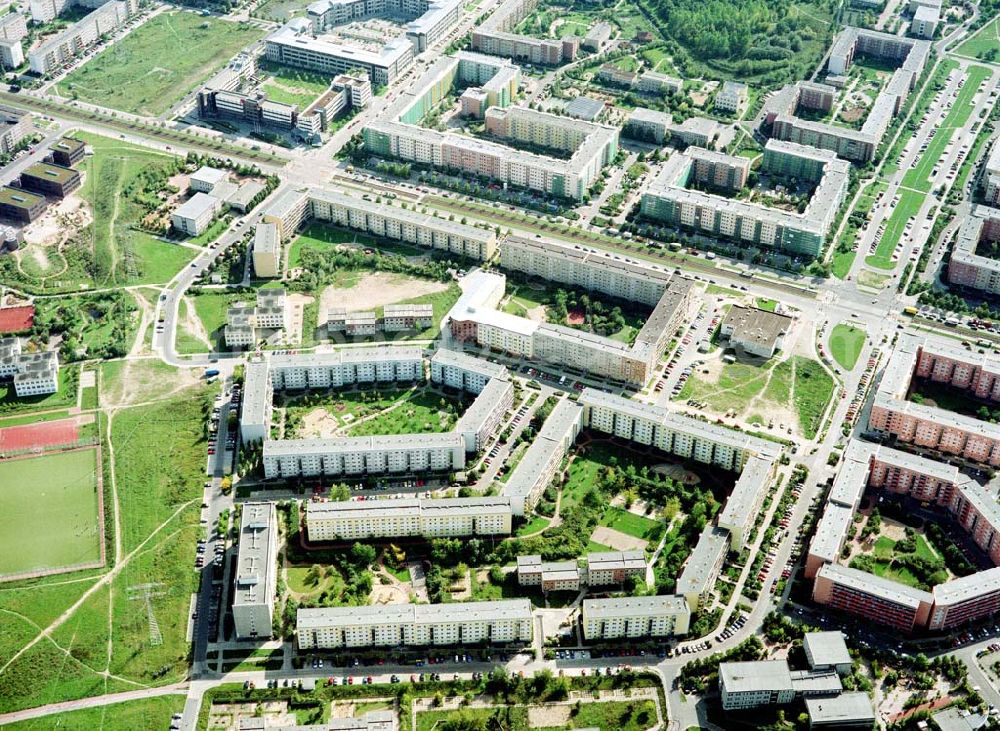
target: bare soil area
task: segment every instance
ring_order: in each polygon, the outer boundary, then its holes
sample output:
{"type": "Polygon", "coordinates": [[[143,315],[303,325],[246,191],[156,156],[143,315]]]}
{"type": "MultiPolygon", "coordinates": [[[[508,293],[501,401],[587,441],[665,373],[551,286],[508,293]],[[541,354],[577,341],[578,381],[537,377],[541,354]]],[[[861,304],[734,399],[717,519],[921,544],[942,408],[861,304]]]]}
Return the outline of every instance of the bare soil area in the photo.
{"type": "Polygon", "coordinates": [[[617,550],[644,550],[647,545],[647,541],[624,533],[606,526],[598,526],[594,530],[589,540],[607,546],[617,550]]]}
{"type": "Polygon", "coordinates": [[[355,286],[347,288],[332,286],[325,288],[320,297],[320,306],[317,321],[320,326],[325,325],[327,318],[327,311],[334,307],[345,307],[348,311],[366,310],[422,296],[445,291],[448,285],[445,283],[413,278],[397,274],[379,272],[363,275],[355,286]]]}

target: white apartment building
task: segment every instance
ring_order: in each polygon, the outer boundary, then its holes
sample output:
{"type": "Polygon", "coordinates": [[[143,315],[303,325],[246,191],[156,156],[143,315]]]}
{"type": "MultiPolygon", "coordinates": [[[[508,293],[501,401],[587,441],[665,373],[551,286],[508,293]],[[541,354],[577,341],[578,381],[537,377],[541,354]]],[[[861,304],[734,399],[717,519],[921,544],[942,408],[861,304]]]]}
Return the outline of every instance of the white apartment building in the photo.
{"type": "Polygon", "coordinates": [[[681,575],[677,580],[675,589],[676,593],[684,598],[692,612],[696,612],[709,599],[729,549],[729,538],[727,531],[708,525],[704,530],[696,545],[685,564],[681,575]]]}
{"type": "Polygon", "coordinates": [[[622,638],[663,637],[687,634],[690,620],[690,610],[683,598],[676,596],[644,596],[603,599],[584,599],[582,603],[582,619],[584,638],[591,641],[622,638]]]}
{"type": "Polygon", "coordinates": [[[513,406],[514,392],[513,384],[508,379],[494,378],[489,381],[474,401],[465,411],[456,424],[454,431],[462,436],[465,441],[466,451],[471,453],[482,451],[489,438],[497,434],[499,426],[508,410],[513,406]]]}
{"type": "Polygon", "coordinates": [[[786,660],[771,660],[770,661],[726,662],[720,664],[719,679],[723,710],[744,710],[758,707],[790,703],[795,697],[795,690],[786,660]]]}
{"type": "Polygon", "coordinates": [[[171,217],[172,226],[177,230],[189,236],[198,236],[206,230],[220,211],[222,206],[221,200],[209,194],[198,192],[172,212],[171,217]]]}
{"type": "Polygon", "coordinates": [[[333,502],[310,502],[306,504],[306,524],[310,541],[354,541],[384,538],[419,537],[431,538],[465,536],[510,535],[512,516],[509,499],[492,497],[476,498],[427,499],[421,498],[333,502]]]}
{"type": "Polygon", "coordinates": [[[255,276],[259,278],[275,278],[279,276],[281,265],[281,244],[277,226],[272,223],[260,223],[256,225],[252,250],[253,267],[255,276]]]}
{"type": "Polygon", "coordinates": [[[476,394],[481,393],[491,379],[508,380],[508,369],[504,366],[457,351],[442,348],[437,351],[430,361],[430,378],[433,383],[476,394]]]}
{"type": "Polygon", "coordinates": [[[496,235],[492,230],[476,227],[391,205],[387,202],[376,202],[330,190],[313,187],[299,190],[288,190],[269,205],[263,213],[263,221],[277,224],[281,240],[289,239],[302,223],[311,220],[326,222],[348,229],[444,251],[482,261],[492,258],[496,250],[496,235]]]}
{"type": "Polygon", "coordinates": [[[718,519],[718,527],[729,532],[730,543],[733,550],[742,550],[746,545],[751,530],[760,514],[761,507],[771,485],[776,461],[771,455],[763,456],[753,455],[744,464],[739,478],[718,519]]]}
{"type": "Polygon", "coordinates": [[[275,505],[271,503],[244,503],[242,509],[233,602],[233,612],[236,635],[241,639],[269,638],[272,634],[274,605],[276,597],[277,575],[277,522],[275,505]]]}
{"type": "Polygon", "coordinates": [[[0,338],[0,379],[13,379],[16,395],[20,397],[52,393],[58,391],[58,356],[56,351],[46,351],[35,353],[22,353],[20,341],[17,337],[0,338]]]}
{"type": "Polygon", "coordinates": [[[640,577],[645,584],[647,566],[643,550],[627,551],[595,552],[587,554],[587,586],[604,586],[621,584],[631,577],[640,577]]]}
{"type": "Polygon", "coordinates": [[[714,110],[737,114],[741,112],[748,99],[748,88],[746,84],[740,82],[730,81],[724,81],[721,88],[717,93],[714,102],[714,110]]]}
{"type": "Polygon", "coordinates": [[[263,464],[266,479],[320,476],[356,476],[386,474],[417,474],[427,472],[451,472],[464,469],[466,465],[465,441],[459,433],[379,436],[345,437],[329,439],[265,440],[263,446],[263,464]]]}
{"type": "Polygon", "coordinates": [[[321,389],[334,388],[357,384],[374,383],[408,382],[422,380],[424,376],[422,349],[414,346],[379,346],[373,347],[343,349],[330,352],[271,356],[269,362],[275,390],[321,389]]]}
{"type": "Polygon", "coordinates": [[[281,288],[258,289],[256,306],[250,307],[241,303],[227,309],[227,321],[224,332],[227,347],[231,349],[235,348],[250,347],[263,337],[265,330],[279,330],[286,327],[288,314],[285,289],[281,288]]]}
{"type": "Polygon", "coordinates": [[[244,443],[262,441],[268,436],[273,406],[273,387],[268,363],[264,361],[250,361],[245,365],[243,399],[240,416],[240,430],[241,438],[244,443]]]}
{"type": "Polygon", "coordinates": [[[517,578],[520,586],[539,586],[543,592],[556,591],[578,591],[582,584],[580,568],[576,561],[543,562],[539,555],[517,556],[517,578]]]}
{"type": "MultiPolygon", "coordinates": [[[[80,55],[84,50],[92,45],[102,36],[113,32],[126,23],[130,16],[137,11],[137,0],[113,0],[102,4],[82,19],[56,34],[48,38],[28,53],[29,64],[32,71],[42,75],[47,74],[80,55]]],[[[34,2],[32,9],[34,15],[34,2]]]]}
{"type": "Polygon", "coordinates": [[[397,332],[409,330],[423,330],[433,326],[433,304],[388,304],[383,307],[382,327],[385,332],[397,332]]]}
{"type": "Polygon", "coordinates": [[[296,617],[299,650],[392,646],[447,646],[451,645],[529,643],[532,637],[532,617],[530,601],[524,599],[426,605],[395,605],[308,609],[299,609],[296,617]]]}

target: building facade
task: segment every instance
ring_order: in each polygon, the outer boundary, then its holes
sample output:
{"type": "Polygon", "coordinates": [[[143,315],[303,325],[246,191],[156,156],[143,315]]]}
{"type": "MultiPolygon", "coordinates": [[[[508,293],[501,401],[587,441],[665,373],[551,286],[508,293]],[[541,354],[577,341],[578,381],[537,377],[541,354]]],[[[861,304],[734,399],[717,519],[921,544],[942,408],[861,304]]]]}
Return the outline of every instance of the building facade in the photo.
{"type": "Polygon", "coordinates": [[[277,522],[275,506],[271,503],[245,503],[242,507],[233,602],[233,615],[236,634],[240,639],[255,639],[271,637],[272,632],[277,585],[277,522]]]}

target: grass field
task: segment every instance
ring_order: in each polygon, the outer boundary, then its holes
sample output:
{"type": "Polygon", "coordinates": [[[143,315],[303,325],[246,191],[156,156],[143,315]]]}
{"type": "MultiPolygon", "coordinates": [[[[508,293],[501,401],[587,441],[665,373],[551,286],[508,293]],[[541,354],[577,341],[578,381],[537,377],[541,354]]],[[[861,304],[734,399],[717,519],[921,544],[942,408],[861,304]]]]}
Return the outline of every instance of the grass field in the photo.
{"type": "Polygon", "coordinates": [[[522,536],[532,534],[547,528],[550,523],[550,519],[539,515],[533,515],[524,524],[517,529],[516,536],[522,536]]]}
{"type": "Polygon", "coordinates": [[[160,13],[73,72],[57,86],[60,94],[102,106],[149,116],[162,115],[241,49],[265,35],[263,30],[246,24],[239,24],[186,11],[160,13]]]}
{"type": "Polygon", "coordinates": [[[832,261],[832,274],[839,279],[844,279],[849,273],[856,257],[856,252],[852,251],[844,252],[838,251],[834,253],[832,261]]]}
{"type": "Polygon", "coordinates": [[[60,731],[151,731],[169,727],[172,714],[183,711],[186,696],[179,694],[125,702],[103,707],[63,712],[58,715],[11,723],[4,726],[5,731],[48,731],[56,727],[60,731]]]}
{"type": "Polygon", "coordinates": [[[435,433],[447,432],[453,428],[458,418],[458,409],[439,394],[430,391],[419,390],[409,395],[398,405],[348,429],[349,436],[368,436],[402,434],[435,433]]]}
{"type": "Polygon", "coordinates": [[[866,334],[863,329],[844,323],[839,323],[832,329],[829,338],[829,346],[831,354],[835,361],[847,370],[853,369],[857,361],[865,342],[866,334]]]}
{"type": "Polygon", "coordinates": [[[126,192],[142,186],[140,179],[146,170],[173,168],[177,159],[169,154],[89,133],[77,132],[77,136],[92,147],[94,155],[87,158],[77,166],[84,174],[84,183],[79,193],[91,206],[95,219],[90,228],[94,262],[94,283],[95,287],[167,282],[193,258],[196,252],[155,238],[148,234],[132,228],[140,220],[143,210],[126,192]]]}
{"type": "Polygon", "coordinates": [[[991,70],[977,66],[969,66],[965,83],[959,92],[952,106],[929,145],[915,166],[909,169],[903,177],[902,185],[927,193],[931,188],[930,175],[941,158],[947,145],[955,130],[965,127],[973,110],[973,99],[981,83],[992,74],[991,70]]]}
{"type": "Polygon", "coordinates": [[[644,539],[650,539],[652,533],[658,529],[660,523],[656,521],[616,507],[608,509],[599,521],[599,525],[609,527],[633,537],[644,539]]]}
{"type": "Polygon", "coordinates": [[[0,462],[0,575],[93,562],[99,559],[99,528],[96,449],[85,449],[0,462]]]}
{"type": "MultiPolygon", "coordinates": [[[[563,729],[601,728],[622,731],[641,731],[656,724],[656,708],[651,700],[631,701],[585,702],[575,707],[563,729]]],[[[472,720],[472,723],[482,723],[484,728],[500,728],[512,731],[527,731],[533,727],[529,722],[528,708],[522,706],[498,707],[492,708],[466,708],[456,711],[425,711],[416,714],[416,731],[433,731],[458,717],[472,720]]]]}
{"type": "Polygon", "coordinates": [[[995,52],[1000,51],[1000,18],[996,18],[986,24],[977,32],[965,41],[956,49],[956,53],[970,57],[981,58],[991,51],[995,52]]]}
{"type": "Polygon", "coordinates": [[[263,89],[266,93],[269,100],[281,103],[298,105],[300,112],[304,109],[329,88],[330,81],[328,76],[317,73],[275,64],[262,64],[261,69],[271,76],[263,83],[263,89]]]}
{"type": "Polygon", "coordinates": [[[267,0],[255,9],[254,13],[255,17],[262,17],[276,22],[283,23],[296,16],[303,15],[307,6],[310,4],[311,0],[267,0]]]}
{"type": "Polygon", "coordinates": [[[901,237],[907,222],[910,218],[916,216],[925,199],[925,194],[915,190],[899,189],[900,200],[887,221],[884,234],[880,240],[875,253],[866,257],[865,262],[869,266],[885,270],[891,270],[895,268],[898,262],[892,260],[892,255],[901,237]]]}

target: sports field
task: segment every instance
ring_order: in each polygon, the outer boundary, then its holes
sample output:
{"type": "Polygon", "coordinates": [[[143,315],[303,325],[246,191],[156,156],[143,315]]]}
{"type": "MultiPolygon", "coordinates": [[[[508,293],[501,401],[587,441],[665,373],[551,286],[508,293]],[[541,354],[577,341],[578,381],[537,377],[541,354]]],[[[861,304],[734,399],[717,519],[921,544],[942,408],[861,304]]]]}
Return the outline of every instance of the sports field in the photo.
{"type": "Polygon", "coordinates": [[[100,558],[100,544],[101,540],[96,449],[82,449],[0,462],[0,576],[97,562],[100,558]]]}
{"type": "Polygon", "coordinates": [[[265,35],[262,29],[243,23],[235,23],[186,11],[174,11],[159,14],[130,33],[68,76],[57,88],[61,95],[124,111],[151,116],[161,115],[218,69],[241,49],[265,35]]]}

